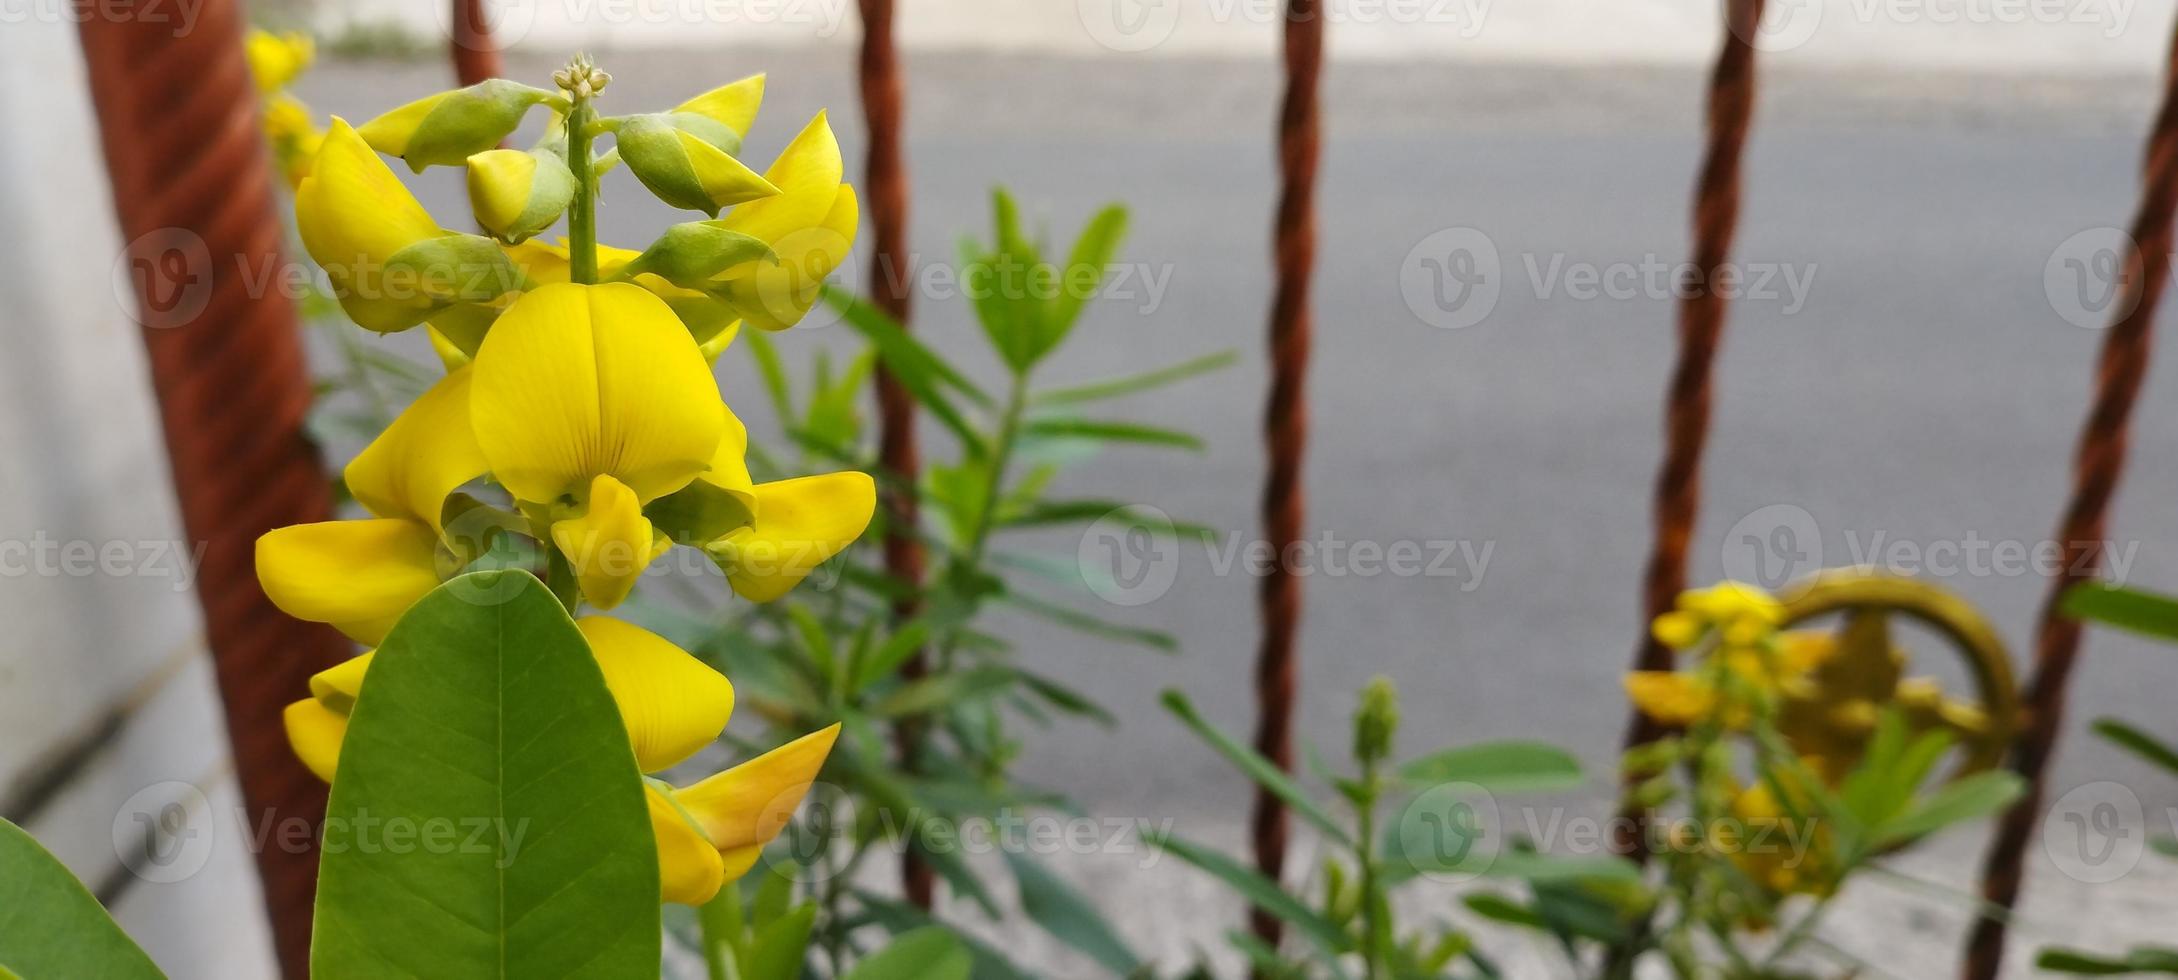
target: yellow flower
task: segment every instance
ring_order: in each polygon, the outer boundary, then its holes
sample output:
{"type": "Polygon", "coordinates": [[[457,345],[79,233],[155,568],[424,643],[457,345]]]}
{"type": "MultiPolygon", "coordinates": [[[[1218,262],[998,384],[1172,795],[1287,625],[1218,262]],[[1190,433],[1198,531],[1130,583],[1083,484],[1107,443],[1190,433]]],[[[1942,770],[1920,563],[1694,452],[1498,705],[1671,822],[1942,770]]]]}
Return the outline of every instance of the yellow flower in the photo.
{"type": "Polygon", "coordinates": [[[335,116],[309,171],[298,187],[295,202],[297,225],[307,253],[324,269],[344,310],[358,325],[382,333],[408,329],[445,305],[418,281],[388,273],[394,258],[406,249],[451,234],[444,231],[377,155],[345,121],[335,116]]]}
{"type": "Polygon", "coordinates": [[[473,215],[477,223],[503,242],[520,242],[554,224],[567,209],[576,192],[576,180],[561,156],[547,152],[491,149],[467,158],[466,182],[473,215]]]}
{"type": "Polygon", "coordinates": [[[284,611],[302,620],[330,623],[361,643],[377,644],[408,607],[439,584],[438,555],[444,503],[455,489],[486,472],[485,462],[468,422],[471,371],[459,370],[447,376],[422,395],[348,465],[343,476],[353,496],[374,518],[290,526],[265,533],[256,543],[256,570],[267,596],[284,611]]]}
{"type": "Polygon", "coordinates": [[[673,788],[654,782],[648,784],[650,808],[660,861],[664,901],[698,906],[711,899],[724,883],[739,879],[757,862],[763,847],[784,829],[815,780],[836,739],[840,728],[837,724],[800,738],[745,763],[684,788],[673,788]]]}
{"type": "MultiPolygon", "coordinates": [[[[732,686],[722,674],[658,635],[613,618],[590,616],[576,622],[595,657],[626,726],[640,771],[653,772],[679,764],[713,741],[725,727],[735,702],[732,686]]],[[[376,651],[367,652],[312,677],[310,698],[290,705],[285,712],[287,732],[298,757],[323,780],[331,783],[350,716],[376,651]]]]}
{"type": "Polygon", "coordinates": [[[859,223],[858,201],[852,187],[842,183],[844,168],[839,146],[822,111],[794,139],[766,172],[766,178],[780,189],[779,195],[740,205],[718,220],[721,227],[748,235],[772,245],[778,260],[748,262],[719,274],[714,292],[752,325],[765,330],[783,330],[800,321],[816,303],[825,278],[847,258],[859,223]]]}
{"type": "Polygon", "coordinates": [[[247,35],[245,42],[246,57],[260,94],[269,96],[286,89],[314,60],[314,41],[306,35],[296,32],[273,33],[253,28],[247,35]]]}
{"type": "Polygon", "coordinates": [[[755,602],[770,602],[786,594],[820,564],[851,545],[866,528],[873,514],[876,500],[874,482],[864,473],[849,471],[758,484],[751,488],[754,500],[751,524],[704,544],[704,550],[721,566],[736,594],[755,602]]]}
{"type": "Polygon", "coordinates": [[[291,189],[297,187],[309,173],[326,134],[314,121],[308,107],[285,93],[268,96],[262,107],[264,130],[283,177],[291,189]]]}
{"type": "Polygon", "coordinates": [[[684,487],[708,470],[726,427],[726,413],[707,360],[667,304],[638,286],[554,284],[539,287],[514,302],[485,335],[471,368],[476,376],[469,406],[476,439],[490,470],[528,512],[554,526],[552,536],[569,556],[590,600],[605,609],[617,604],[661,547],[641,506],[684,487]]]}
{"type": "MultiPolygon", "coordinates": [[[[681,319],[707,358],[714,361],[738,333],[740,321],[731,308],[705,292],[678,287],[657,275],[645,273],[627,279],[663,299],[681,319]]],[[[533,238],[505,250],[510,259],[534,284],[571,283],[567,241],[552,246],[533,238]]],[[[641,253],[633,250],[600,244],[597,249],[599,276],[607,280],[619,279],[623,269],[641,253]]]]}

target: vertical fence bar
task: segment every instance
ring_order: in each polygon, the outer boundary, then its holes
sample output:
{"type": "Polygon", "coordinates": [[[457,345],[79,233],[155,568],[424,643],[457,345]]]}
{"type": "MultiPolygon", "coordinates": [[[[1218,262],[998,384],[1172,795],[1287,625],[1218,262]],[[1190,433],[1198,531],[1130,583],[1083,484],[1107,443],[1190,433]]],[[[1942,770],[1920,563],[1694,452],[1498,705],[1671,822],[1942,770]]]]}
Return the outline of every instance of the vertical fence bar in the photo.
{"type": "Polygon", "coordinates": [[[502,61],[483,8],[483,0],[447,0],[451,5],[451,54],[457,77],[461,86],[469,86],[491,78],[504,76],[502,61]]]}
{"type": "MultiPolygon", "coordinates": [[[[1700,502],[1702,456],[1708,434],[1714,361],[1728,313],[1727,297],[1709,286],[1729,263],[1740,208],[1743,153],[1756,99],[1755,40],[1763,11],[1763,0],[1730,0],[1726,7],[1722,46],[1709,81],[1706,114],[1707,143],[1697,182],[1692,219],[1695,267],[1702,279],[1681,284],[1678,324],[1679,347],[1668,390],[1664,453],[1655,480],[1652,508],[1655,536],[1643,579],[1643,632],[1633,658],[1636,670],[1662,670],[1671,667],[1671,653],[1647,630],[1647,623],[1670,609],[1686,585],[1687,553],[1700,502]]],[[[1625,746],[1644,744],[1664,734],[1660,725],[1634,710],[1624,738],[1625,746]]],[[[1623,821],[1613,845],[1622,853],[1640,853],[1643,835],[1625,832],[1623,821]]]]}
{"type": "MultiPolygon", "coordinates": [[[[2148,366],[2154,313],[2169,280],[2174,202],[2178,202],[2178,32],[2174,35],[2165,69],[2163,99],[2148,142],[2141,196],[2130,229],[2131,237],[2115,313],[2100,350],[2094,396],[2077,445],[2072,493],[2057,533],[2065,562],[2050,584],[2038,625],[2036,663],[2025,700],[2026,724],[2018,739],[2013,766],[2027,781],[2027,791],[2000,822],[1984,861],[1982,891],[1989,905],[2009,911],[2021,891],[2024,855],[2039,821],[2046,790],[2047,766],[2064,718],[2067,685],[2082,641],[2082,625],[2059,614],[2064,592],[2102,575],[2108,511],[2125,464],[2130,418],[2148,366]]],[[[1971,980],[1995,980],[2004,954],[2006,925],[2002,917],[1984,916],[1968,938],[1963,976],[1971,980]]]]}
{"type": "MultiPolygon", "coordinates": [[[[1287,0],[1284,28],[1284,70],[1286,78],[1278,134],[1281,185],[1275,224],[1275,294],[1268,326],[1271,378],[1263,424],[1268,460],[1260,511],[1265,535],[1277,557],[1259,582],[1258,600],[1262,631],[1255,676],[1259,716],[1253,745],[1283,770],[1293,769],[1293,720],[1297,688],[1296,635],[1301,603],[1300,580],[1288,561],[1291,545],[1301,537],[1304,516],[1303,463],[1306,439],[1305,383],[1311,343],[1310,291],[1315,247],[1314,183],[1320,154],[1319,76],[1323,55],[1324,22],[1316,0],[1287,0]]],[[[1282,801],[1258,787],[1251,811],[1253,853],[1260,872],[1274,881],[1282,878],[1288,841],[1288,815],[1282,801]]],[[[1259,908],[1250,911],[1253,934],[1275,945],[1282,929],[1277,918],[1259,908]]]]}
{"type": "MultiPolygon", "coordinates": [[[[894,34],[893,0],[858,0],[864,29],[858,64],[858,77],[867,130],[866,181],[872,226],[871,292],[876,305],[905,328],[909,321],[911,292],[906,237],[908,210],[906,177],[901,142],[903,99],[894,34]]],[[[912,397],[900,381],[880,363],[874,384],[881,422],[879,454],[881,468],[894,477],[883,497],[887,519],[883,548],[886,571],[896,580],[919,587],[924,578],[925,555],[917,533],[919,506],[915,490],[920,468],[912,397]]],[[[910,852],[903,862],[903,890],[910,901],[926,910],[933,906],[935,890],[931,869],[910,852]]],[[[895,732],[902,766],[915,767],[921,728],[913,721],[902,721],[895,732]]],[[[917,614],[919,601],[911,594],[896,602],[892,613],[898,621],[917,614]]],[[[912,679],[927,673],[926,654],[919,650],[903,668],[903,676],[912,679]]]]}
{"type": "MultiPolygon", "coordinates": [[[[308,677],[353,652],[349,642],[328,627],[300,622],[278,611],[262,593],[254,571],[254,539],[270,528],[331,518],[330,482],[302,425],[312,397],[294,307],[279,289],[252,288],[251,276],[280,266],[284,232],[242,42],[243,21],[236,0],[204,0],[193,29],[179,32],[157,0],[116,0],[79,25],[121,232],[124,237],[185,532],[204,547],[197,587],[240,787],[254,827],[301,817],[315,829],[324,814],[325,788],[290,754],[281,717],[284,705],[307,690],[308,677]]],[[[282,972],[294,980],[306,977],[316,866],[316,850],[267,846],[255,854],[282,972]]]]}

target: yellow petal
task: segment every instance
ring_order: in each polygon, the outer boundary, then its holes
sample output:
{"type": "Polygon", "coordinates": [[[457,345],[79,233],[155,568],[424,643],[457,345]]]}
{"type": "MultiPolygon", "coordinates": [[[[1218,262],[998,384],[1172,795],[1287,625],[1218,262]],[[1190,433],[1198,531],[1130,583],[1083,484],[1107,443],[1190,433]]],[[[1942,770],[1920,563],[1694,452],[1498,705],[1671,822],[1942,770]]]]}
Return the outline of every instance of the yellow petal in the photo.
{"type": "Polygon", "coordinates": [[[509,149],[493,149],[470,156],[466,162],[466,183],[473,216],[479,225],[505,238],[516,237],[508,232],[518,225],[529,208],[538,164],[537,158],[526,152],[509,149]]]}
{"type": "Polygon", "coordinates": [[[724,427],[722,403],[709,365],[686,328],[663,301],[638,286],[622,283],[599,285],[546,285],[521,296],[492,326],[475,357],[471,412],[478,443],[493,472],[518,499],[545,504],[586,491],[593,476],[612,474],[644,503],[684,486],[707,468],[724,427]]]}
{"type": "Polygon", "coordinates": [[[256,543],[256,568],[262,588],[275,605],[300,620],[329,623],[363,644],[376,645],[407,608],[439,584],[434,561],[437,536],[427,524],[400,519],[371,519],[298,525],[276,529],[261,536],[256,543]]]}
{"type": "Polygon", "coordinates": [[[277,34],[254,28],[246,35],[245,50],[247,60],[260,93],[269,95],[287,87],[307,68],[314,56],[314,42],[308,36],[295,32],[277,34]]]}
{"type": "Polygon", "coordinates": [[[593,616],[576,621],[600,667],[629,732],[641,772],[655,772],[681,762],[717,738],[726,725],[735,702],[732,686],[723,675],[657,634],[615,619],[593,616]]]}
{"type": "Polygon", "coordinates": [[[360,326],[385,333],[415,325],[434,303],[412,284],[389,284],[385,263],[405,246],[446,234],[389,168],[346,122],[336,116],[294,198],[297,226],[307,252],[325,270],[345,310],[360,326]]]}
{"type": "MultiPolygon", "coordinates": [[[[715,303],[709,304],[718,309],[718,318],[727,321],[706,339],[699,341],[699,348],[708,360],[715,362],[737,337],[743,321],[734,315],[722,305],[715,303]]],[[[689,320],[689,316],[683,312],[684,323],[689,320]]]]}
{"type": "Polygon", "coordinates": [[[319,672],[310,678],[309,687],[313,698],[326,709],[345,715],[351,712],[370,665],[375,655],[375,651],[367,651],[335,666],[319,672]]]}
{"type": "Polygon", "coordinates": [[[876,502],[874,483],[866,474],[849,471],[755,485],[755,523],[708,544],[705,549],[727,573],[731,587],[739,595],[756,602],[769,602],[787,593],[818,565],[849,546],[868,527],[876,502]]]}
{"type": "Polygon", "coordinates": [[[689,166],[704,195],[716,208],[749,202],[778,195],[779,191],[770,181],[751,170],[734,157],[687,132],[675,131],[675,136],[687,158],[689,166]]]}
{"type": "Polygon", "coordinates": [[[1680,611],[1672,611],[1659,616],[1652,622],[1651,633],[1659,642],[1672,649],[1685,650],[1697,645],[1706,632],[1707,624],[1703,619],[1691,613],[1680,611]]]}
{"type": "Polygon", "coordinates": [[[673,111],[691,113],[708,117],[725,125],[739,135],[746,136],[752,127],[763,96],[766,76],[760,73],[739,80],[690,99],[676,107],[673,111]]]}
{"type": "Polygon", "coordinates": [[[844,173],[839,146],[822,111],[787,146],[763,176],[779,190],[779,194],[737,206],[722,219],[723,226],[770,243],[778,242],[794,231],[819,225],[833,207],[844,173]]]}
{"type": "Polygon", "coordinates": [[[646,784],[646,800],[655,837],[660,867],[662,901],[697,906],[712,899],[726,880],[720,854],[682,814],[665,792],[653,785],[646,784]]]}
{"type": "Polygon", "coordinates": [[[283,723],[292,748],[305,767],[324,782],[332,783],[348,721],[347,716],[331,710],[314,700],[305,699],[291,704],[283,711],[283,723]]]}
{"type": "Polygon", "coordinates": [[[671,542],[658,535],[632,490],[611,476],[601,475],[594,479],[583,514],[553,523],[551,537],[576,572],[585,599],[602,609],[610,609],[623,602],[650,563],[670,548],[671,542]]]}
{"type": "Polygon", "coordinates": [[[763,849],[762,845],[749,845],[720,852],[725,881],[738,881],[754,866],[761,856],[763,849]]]}
{"type": "Polygon", "coordinates": [[[785,827],[816,778],[841,728],[837,723],[674,793],[674,798],[698,822],[707,838],[723,854],[766,844],[785,827]]]}
{"type": "Polygon", "coordinates": [[[446,90],[405,104],[368,121],[356,131],[371,148],[388,155],[404,156],[410,141],[425,118],[455,92],[446,90]]]}
{"type": "Polygon", "coordinates": [[[471,371],[465,368],[454,371],[428,389],[346,467],[343,475],[350,491],[363,506],[377,517],[418,519],[439,531],[442,505],[450,493],[489,469],[469,423],[471,371]]]}
{"type": "Polygon", "coordinates": [[[1662,724],[1670,726],[1689,726],[1705,717],[1713,709],[1715,701],[1713,693],[1691,676],[1672,671],[1635,671],[1624,676],[1623,683],[1631,703],[1645,715],[1662,724]]]}

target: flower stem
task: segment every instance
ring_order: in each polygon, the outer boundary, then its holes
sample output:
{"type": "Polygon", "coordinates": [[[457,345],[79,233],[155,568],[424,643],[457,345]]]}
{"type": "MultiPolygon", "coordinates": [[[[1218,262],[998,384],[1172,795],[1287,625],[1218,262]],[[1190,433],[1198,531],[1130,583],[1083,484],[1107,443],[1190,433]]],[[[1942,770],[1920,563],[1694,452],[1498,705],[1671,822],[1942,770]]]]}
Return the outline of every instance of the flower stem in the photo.
{"type": "Polygon", "coordinates": [[[576,190],[568,212],[570,280],[580,284],[596,284],[598,277],[596,219],[597,180],[591,152],[591,127],[597,117],[588,100],[577,100],[567,115],[567,163],[575,178],[576,190]]]}
{"type": "Polygon", "coordinates": [[[731,962],[733,938],[738,931],[741,914],[739,906],[740,894],[735,884],[728,882],[713,899],[698,907],[698,918],[701,934],[702,952],[709,980],[732,980],[736,973],[731,962]]]}

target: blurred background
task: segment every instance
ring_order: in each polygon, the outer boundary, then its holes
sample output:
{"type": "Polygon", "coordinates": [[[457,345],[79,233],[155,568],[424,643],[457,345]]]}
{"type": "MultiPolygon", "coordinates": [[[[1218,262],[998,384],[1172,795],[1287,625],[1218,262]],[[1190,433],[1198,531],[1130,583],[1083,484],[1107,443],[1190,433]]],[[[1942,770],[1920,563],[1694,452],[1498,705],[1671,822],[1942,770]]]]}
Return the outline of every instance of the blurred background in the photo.
{"type": "MultiPolygon", "coordinates": [[[[1327,559],[1304,583],[1300,724],[1304,743],[1343,746],[1354,688],[1378,673],[1399,683],[1412,747],[1520,735],[1563,743],[1608,774],[1625,717],[1619,677],[1640,631],[1638,592],[1675,316],[1670,269],[1685,260],[1705,72],[1720,30],[1713,0],[1356,0],[1333,11],[1328,32],[1306,525],[1327,559]],[[1431,570],[1400,575],[1335,558],[1343,544],[1416,544],[1431,570]],[[1455,303],[1416,277],[1458,253],[1477,261],[1455,303]]],[[[1989,613],[2022,660],[2047,579],[2034,567],[2060,509],[2113,273],[2098,261],[2130,214],[2174,9],[2166,0],[1798,0],[1771,11],[1737,256],[1755,280],[1730,312],[1691,579],[1781,582],[1819,567],[1869,563],[1938,580],[1989,613]]],[[[1095,696],[1122,719],[1114,729],[1067,723],[1031,741],[1022,771],[1066,789],[1093,814],[1161,823],[1238,850],[1247,785],[1154,706],[1158,691],[1179,686],[1229,731],[1250,724],[1255,582],[1232,552],[1258,535],[1278,70],[1278,8],[1245,0],[908,0],[901,7],[914,256],[944,264],[963,233],[987,234],[990,186],[1009,185],[1035,222],[1070,230],[1114,200],[1134,215],[1121,261],[1135,281],[1093,305],[1049,381],[1086,380],[1234,348],[1239,366],[1122,403],[1130,416],[1183,423],[1208,445],[1192,459],[1114,450],[1076,473],[1078,496],[1135,500],[1226,535],[1176,548],[1170,588],[1125,602],[1128,619],[1175,636],[1179,655],[1126,651],[1025,618],[1000,621],[1028,664],[1095,696]]],[[[234,820],[215,821],[200,870],[169,882],[127,872],[116,855],[133,795],[187,783],[211,814],[239,808],[128,282],[71,8],[27,2],[0,33],[0,286],[10,333],[0,367],[0,808],[62,855],[174,977],[271,976],[268,933],[254,917],[256,880],[234,820]]],[[[843,0],[517,0],[488,7],[511,77],[540,85],[574,48],[593,51],[627,105],[667,104],[716,81],[767,70],[770,95],[752,142],[773,147],[827,106],[857,182],[864,144],[854,78],[855,10],[843,0]]],[[[355,121],[450,85],[443,3],[255,4],[254,20],[316,34],[322,61],[295,89],[313,108],[355,121]]],[[[2163,719],[2178,661],[2146,643],[2099,633],[2081,665],[2051,794],[2110,781],[2134,788],[2147,814],[2178,814],[2178,794],[2076,729],[2097,714],[2163,719]]],[[[2178,401],[2168,344],[2156,355],[2113,528],[2115,577],[2149,587],[2178,585],[2178,401]]],[[[1177,863],[1141,852],[1081,854],[1059,862],[1143,951],[1183,957],[1241,910],[1177,863]]],[[[2149,931],[2176,878],[2149,865],[2115,883],[2085,882],[2052,869],[2035,848],[2022,933],[2091,945],[2149,931]]],[[[1967,912],[1955,898],[1894,894],[1855,903],[1837,929],[1908,977],[1946,974],[1967,912]]],[[[917,333],[965,362],[987,356],[965,301],[918,293],[917,333]]],[[[1981,839],[1967,831],[1907,859],[1929,877],[1970,889],[1981,839]]],[[[777,430],[749,359],[727,355],[721,385],[758,437],[777,430]]],[[[664,206],[634,194],[604,211],[602,239],[631,241],[666,218],[664,206]]],[[[790,362],[858,340],[820,315],[779,340],[790,362]]],[[[459,175],[433,170],[410,183],[434,213],[462,213],[459,175]]],[[[1571,806],[1606,812],[1614,789],[1602,775],[1571,806]]],[[[866,287],[867,236],[840,279],[866,287]]],[[[336,372],[341,355],[313,337],[314,369],[336,372]]],[[[428,358],[415,336],[365,342],[428,358]]],[[[1042,545],[1072,555],[1081,536],[1052,531],[1042,545]]],[[[1048,976],[1083,975],[1054,949],[1048,976]]]]}

